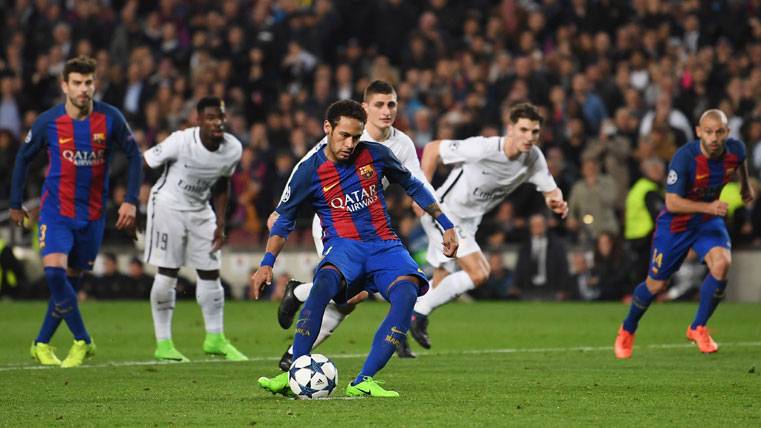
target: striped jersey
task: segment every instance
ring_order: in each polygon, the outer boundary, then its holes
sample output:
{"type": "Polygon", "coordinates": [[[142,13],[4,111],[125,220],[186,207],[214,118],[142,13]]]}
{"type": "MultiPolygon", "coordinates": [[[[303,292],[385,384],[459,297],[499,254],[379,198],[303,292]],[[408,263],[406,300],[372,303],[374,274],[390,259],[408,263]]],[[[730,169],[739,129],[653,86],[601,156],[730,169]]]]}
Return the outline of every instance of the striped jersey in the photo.
{"type": "Polygon", "coordinates": [[[90,221],[104,218],[109,186],[108,167],[115,148],[122,150],[129,160],[129,172],[126,202],[137,204],[142,168],[142,161],[139,150],[123,115],[115,107],[95,100],[92,112],[83,120],[74,119],[67,114],[62,103],[41,114],[34,123],[17,155],[12,178],[11,208],[21,208],[28,165],[39,151],[46,147],[49,159],[41,199],[41,213],[49,215],[56,215],[70,219],[90,221]]]}
{"type": "MultiPolygon", "coordinates": [[[[719,158],[710,159],[704,155],[700,148],[700,141],[696,140],[683,146],[677,150],[670,162],[666,185],[666,192],[676,194],[681,197],[694,201],[707,202],[712,202],[718,199],[725,184],[732,180],[739,166],[745,161],[746,153],[744,142],[731,138],[726,140],[724,153],[719,158]]],[[[714,216],[699,213],[685,214],[672,214],[665,207],[659,215],[658,219],[661,224],[665,222],[669,225],[671,232],[680,232],[709,220],[714,216]]]]}
{"type": "Polygon", "coordinates": [[[332,162],[325,155],[325,145],[318,145],[318,149],[297,164],[276,210],[279,216],[272,228],[271,234],[286,237],[293,229],[298,207],[305,202],[310,203],[319,216],[323,231],[323,240],[327,241],[333,238],[342,238],[358,240],[399,240],[391,227],[382,186],[383,179],[387,178],[389,182],[400,184],[408,194],[422,207],[429,207],[435,200],[430,191],[403,166],[389,148],[377,143],[361,141],[355,149],[351,157],[346,162],[332,162]]]}

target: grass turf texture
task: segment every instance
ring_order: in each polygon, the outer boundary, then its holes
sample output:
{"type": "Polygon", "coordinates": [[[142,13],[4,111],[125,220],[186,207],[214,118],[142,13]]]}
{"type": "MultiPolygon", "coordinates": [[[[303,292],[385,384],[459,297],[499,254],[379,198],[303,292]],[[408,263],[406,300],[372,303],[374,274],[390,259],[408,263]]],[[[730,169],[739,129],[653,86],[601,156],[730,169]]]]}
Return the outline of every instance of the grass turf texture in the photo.
{"type": "MultiPolygon", "coordinates": [[[[0,302],[0,390],[3,396],[0,408],[0,426],[67,426],[71,425],[144,426],[346,426],[627,425],[761,425],[761,305],[724,303],[710,323],[721,350],[715,355],[702,355],[683,336],[696,308],[694,304],[655,304],[641,323],[632,360],[616,361],[611,350],[616,331],[628,308],[620,304],[489,303],[447,305],[432,314],[430,330],[434,349],[425,352],[412,344],[419,357],[411,361],[393,358],[377,377],[402,395],[400,399],[374,399],[295,401],[268,394],[256,386],[257,377],[279,374],[276,365],[291,336],[277,326],[275,303],[228,302],[225,309],[226,334],[252,361],[239,363],[221,362],[202,353],[203,327],[200,311],[194,301],[179,302],[174,316],[174,342],[193,362],[185,364],[154,364],[152,325],[148,302],[85,302],[81,309],[99,350],[95,358],[79,369],[36,368],[27,352],[38,328],[45,305],[41,302],[0,302]]],[[[360,368],[375,330],[388,308],[384,303],[363,303],[318,351],[332,358],[339,369],[339,385],[333,397],[342,399],[346,385],[360,368]]],[[[53,342],[61,359],[71,344],[71,335],[63,324],[53,342]]]]}

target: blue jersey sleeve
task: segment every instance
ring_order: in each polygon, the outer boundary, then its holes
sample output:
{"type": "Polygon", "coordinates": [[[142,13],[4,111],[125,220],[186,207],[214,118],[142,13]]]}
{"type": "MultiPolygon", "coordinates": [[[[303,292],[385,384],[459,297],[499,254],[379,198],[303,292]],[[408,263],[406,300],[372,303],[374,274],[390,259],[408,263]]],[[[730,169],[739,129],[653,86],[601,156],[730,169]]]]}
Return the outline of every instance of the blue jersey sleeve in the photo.
{"type": "Polygon", "coordinates": [[[311,193],[313,169],[308,166],[305,162],[295,167],[297,168],[293,173],[282,194],[281,200],[275,210],[279,215],[270,232],[271,236],[277,235],[286,238],[295,227],[295,219],[301,204],[308,199],[311,193]]]}
{"type": "Polygon", "coordinates": [[[691,175],[690,172],[690,162],[693,160],[689,158],[688,150],[678,150],[675,154],[670,163],[666,183],[666,193],[673,193],[683,197],[686,196],[691,175]]]}
{"type": "Polygon", "coordinates": [[[125,202],[137,205],[139,189],[142,179],[142,157],[139,149],[130,128],[121,112],[114,108],[113,111],[114,116],[113,138],[117,145],[125,154],[128,160],[128,177],[127,192],[125,196],[125,202]]]}
{"type": "Polygon", "coordinates": [[[383,174],[388,178],[389,182],[400,184],[408,195],[421,207],[425,208],[436,202],[436,198],[426,187],[423,182],[415,178],[407,168],[405,168],[399,160],[388,147],[378,144],[374,146],[383,164],[383,174]]]}
{"type": "Polygon", "coordinates": [[[738,157],[738,163],[741,164],[746,160],[746,148],[744,142],[740,140],[734,139],[730,139],[727,141],[728,151],[736,154],[738,157]]]}
{"type": "Polygon", "coordinates": [[[21,209],[23,201],[25,184],[29,165],[37,154],[46,146],[45,125],[44,120],[38,119],[33,125],[31,129],[26,136],[24,142],[19,149],[17,153],[12,174],[10,201],[10,208],[17,209],[21,209]]]}

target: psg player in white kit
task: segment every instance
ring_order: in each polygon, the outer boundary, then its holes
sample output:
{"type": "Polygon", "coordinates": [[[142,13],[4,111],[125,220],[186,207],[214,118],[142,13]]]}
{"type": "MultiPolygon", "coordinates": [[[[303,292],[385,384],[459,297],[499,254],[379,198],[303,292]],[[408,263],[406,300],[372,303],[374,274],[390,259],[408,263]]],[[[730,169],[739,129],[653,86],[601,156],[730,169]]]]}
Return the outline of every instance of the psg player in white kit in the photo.
{"type": "Polygon", "coordinates": [[[461,270],[455,272],[455,260],[446,258],[439,248],[442,244],[442,234],[428,216],[422,218],[422,222],[429,241],[427,260],[435,269],[432,281],[433,288],[418,300],[415,306],[410,331],[417,342],[426,349],[431,348],[427,331],[428,315],[436,308],[452,300],[458,296],[485,283],[490,273],[490,266],[475,239],[476,232],[484,214],[493,208],[526,181],[535,185],[538,191],[544,194],[546,205],[554,212],[565,218],[568,211],[568,206],[548,169],[546,161],[540,149],[534,145],[538,142],[543,119],[535,107],[527,102],[512,106],[509,112],[509,122],[506,135],[502,137],[473,137],[463,140],[435,140],[425,146],[421,164],[426,177],[430,182],[439,161],[454,166],[444,183],[435,191],[441,208],[445,211],[455,226],[460,242],[456,262],[461,270]]]}
{"type": "MultiPolygon", "coordinates": [[[[415,146],[411,139],[401,131],[393,127],[398,108],[397,95],[392,85],[384,81],[376,80],[369,84],[365,90],[363,106],[367,114],[367,123],[360,140],[380,143],[390,148],[405,168],[409,170],[413,176],[422,182],[430,192],[434,194],[434,190],[424,175],[419,162],[415,146]]],[[[278,311],[278,321],[282,328],[286,329],[290,327],[294,316],[302,303],[307,299],[313,283],[303,283],[293,280],[288,283],[278,311]]],[[[355,304],[337,305],[332,301],[326,308],[320,332],[312,348],[314,348],[327,339],[349,313],[355,309],[355,304]]],[[[319,218],[315,215],[312,230],[317,252],[322,255],[323,246],[319,218]]],[[[405,339],[397,348],[397,352],[400,357],[414,357],[405,339]]],[[[290,367],[292,350],[288,349],[280,361],[279,367],[285,371],[290,367]]],[[[324,146],[326,140],[322,139],[304,158],[309,158],[313,152],[324,146]]],[[[274,223],[276,212],[268,221],[269,227],[274,223]]],[[[388,182],[384,181],[384,188],[388,186],[388,182]]]]}
{"type": "Polygon", "coordinates": [[[158,268],[151,291],[150,300],[157,346],[154,355],[157,360],[188,361],[186,357],[176,349],[172,341],[171,324],[176,297],[175,292],[178,271],[181,266],[194,267],[197,272],[196,297],[204,318],[206,334],[203,344],[204,352],[236,361],[247,360],[225,337],[223,331],[224,292],[220,282],[220,249],[224,241],[225,213],[229,196],[230,179],[241,157],[242,145],[233,135],[224,132],[226,119],[224,102],[216,97],[206,97],[197,102],[198,126],[172,133],[167,139],[144,153],[146,164],[152,168],[164,167],[163,174],[152,188],[148,205],[144,260],[158,268]],[[214,211],[209,203],[213,197],[214,211]]]}

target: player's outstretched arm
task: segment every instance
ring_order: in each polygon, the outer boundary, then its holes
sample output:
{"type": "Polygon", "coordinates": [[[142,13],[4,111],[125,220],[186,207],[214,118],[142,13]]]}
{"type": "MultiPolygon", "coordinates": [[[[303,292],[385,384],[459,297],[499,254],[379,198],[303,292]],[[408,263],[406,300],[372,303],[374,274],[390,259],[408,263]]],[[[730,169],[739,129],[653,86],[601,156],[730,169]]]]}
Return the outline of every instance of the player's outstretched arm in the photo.
{"type": "Polygon", "coordinates": [[[456,256],[456,253],[459,246],[459,242],[456,231],[454,226],[448,218],[442,211],[437,203],[433,202],[424,208],[425,211],[434,218],[444,231],[443,236],[443,241],[444,253],[446,256],[451,258],[456,256]]]}
{"type": "Polygon", "coordinates": [[[44,133],[43,131],[44,127],[40,122],[35,122],[18,151],[15,160],[11,178],[10,210],[9,214],[11,223],[20,226],[24,226],[24,219],[29,217],[27,212],[22,206],[26,179],[29,165],[32,161],[45,145],[44,133]]]}
{"type": "Polygon", "coordinates": [[[545,202],[547,206],[551,210],[555,213],[559,215],[564,219],[567,217],[569,211],[568,204],[563,198],[562,192],[559,188],[555,188],[555,189],[549,192],[544,192],[545,202]]]}
{"type": "Polygon", "coordinates": [[[756,196],[754,192],[753,186],[750,184],[747,164],[747,160],[740,165],[738,170],[740,183],[741,187],[741,195],[744,203],[749,204],[754,200],[756,196]]]}
{"type": "Polygon", "coordinates": [[[265,285],[271,284],[273,276],[273,272],[272,269],[277,256],[284,246],[286,242],[286,238],[278,235],[270,235],[266,245],[265,255],[260,263],[259,269],[253,274],[251,283],[253,298],[258,300],[265,285]]]}
{"type": "Polygon", "coordinates": [[[117,229],[121,230],[130,228],[134,226],[136,217],[136,205],[132,203],[124,201],[121,205],[118,212],[118,218],[116,224],[117,229]]]}
{"type": "Polygon", "coordinates": [[[674,214],[696,214],[698,213],[724,217],[727,214],[728,204],[718,199],[711,202],[703,202],[690,200],[675,193],[667,192],[665,200],[667,210],[674,214]]]}
{"type": "Polygon", "coordinates": [[[139,190],[142,179],[143,158],[131,130],[122,114],[117,109],[114,127],[114,140],[126,157],[128,161],[128,170],[127,191],[125,197],[125,202],[120,206],[118,219],[116,225],[117,229],[131,229],[135,224],[139,190]]]}
{"type": "Polygon", "coordinates": [[[440,148],[441,140],[434,140],[425,145],[420,164],[424,175],[428,182],[431,182],[440,159],[440,148]]]}
{"type": "Polygon", "coordinates": [[[275,211],[273,211],[268,218],[267,222],[267,226],[268,230],[271,230],[276,220],[278,219],[279,215],[280,214],[275,211]]]}
{"type": "Polygon", "coordinates": [[[231,188],[230,183],[230,177],[224,176],[219,178],[212,189],[213,200],[216,217],[216,226],[213,237],[212,247],[212,251],[218,251],[222,246],[226,237],[225,234],[226,212],[231,188]]]}

